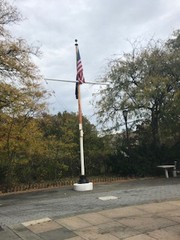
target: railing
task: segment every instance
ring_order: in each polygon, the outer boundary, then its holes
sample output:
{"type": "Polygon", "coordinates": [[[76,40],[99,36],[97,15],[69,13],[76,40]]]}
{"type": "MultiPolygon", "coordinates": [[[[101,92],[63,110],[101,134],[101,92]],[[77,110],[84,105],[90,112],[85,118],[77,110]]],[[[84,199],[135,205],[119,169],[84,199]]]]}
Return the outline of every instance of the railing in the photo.
{"type": "MultiPolygon", "coordinates": [[[[75,183],[77,182],[78,178],[74,179],[67,179],[59,181],[53,182],[32,183],[30,184],[19,184],[12,186],[0,186],[0,194],[17,192],[21,192],[38,190],[50,188],[58,188],[66,186],[71,186],[75,183]]],[[[133,178],[113,177],[93,177],[95,178],[90,178],[90,181],[94,183],[94,184],[101,183],[105,183],[124,181],[132,179],[133,178]]]]}

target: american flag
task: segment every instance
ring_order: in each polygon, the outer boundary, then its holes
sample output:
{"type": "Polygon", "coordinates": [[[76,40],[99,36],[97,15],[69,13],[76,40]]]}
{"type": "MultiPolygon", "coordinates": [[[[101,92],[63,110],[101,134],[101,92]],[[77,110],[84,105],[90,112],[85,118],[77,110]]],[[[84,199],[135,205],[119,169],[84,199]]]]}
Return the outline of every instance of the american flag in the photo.
{"type": "Polygon", "coordinates": [[[77,48],[77,73],[76,80],[77,80],[79,84],[81,84],[85,82],[85,79],[83,73],[83,68],[80,55],[78,47],[77,48]]]}
{"type": "Polygon", "coordinates": [[[76,80],[76,84],[75,91],[76,99],[78,99],[78,84],[80,84],[85,83],[85,79],[83,73],[83,68],[81,60],[80,53],[78,47],[78,45],[76,45],[76,49],[77,65],[77,71],[76,80]]]}

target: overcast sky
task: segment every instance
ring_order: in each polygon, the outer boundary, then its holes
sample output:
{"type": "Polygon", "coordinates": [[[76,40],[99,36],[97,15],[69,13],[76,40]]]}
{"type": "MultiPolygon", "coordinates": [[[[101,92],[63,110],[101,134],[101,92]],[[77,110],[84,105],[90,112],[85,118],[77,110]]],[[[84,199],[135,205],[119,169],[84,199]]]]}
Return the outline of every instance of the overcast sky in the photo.
{"type": "MultiPolygon", "coordinates": [[[[9,0],[7,1],[16,6],[25,18],[25,20],[12,28],[13,34],[18,37],[21,37],[27,40],[29,44],[41,46],[42,56],[36,62],[44,78],[66,79],[75,81],[76,71],[75,51],[74,40],[78,38],[79,47],[85,75],[86,81],[96,82],[104,73],[108,60],[113,58],[117,55],[122,54],[131,50],[130,41],[132,42],[138,38],[145,41],[153,37],[156,39],[167,39],[171,35],[173,31],[180,28],[180,0],[9,0]]],[[[49,84],[43,83],[47,90],[54,91],[53,97],[50,100],[49,108],[51,113],[55,113],[64,111],[77,112],[77,101],[74,94],[75,84],[69,83],[47,82],[49,84]]],[[[93,106],[90,103],[93,98],[92,93],[98,90],[98,86],[91,86],[87,84],[81,85],[82,104],[83,112],[94,124],[96,119],[92,116],[94,112],[93,106]]]]}

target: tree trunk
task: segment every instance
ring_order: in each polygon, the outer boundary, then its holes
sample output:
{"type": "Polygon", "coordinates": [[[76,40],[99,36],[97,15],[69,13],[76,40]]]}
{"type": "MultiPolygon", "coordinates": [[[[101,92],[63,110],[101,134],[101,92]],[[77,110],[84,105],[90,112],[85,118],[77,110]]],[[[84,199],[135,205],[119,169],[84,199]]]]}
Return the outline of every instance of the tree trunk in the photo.
{"type": "Polygon", "coordinates": [[[159,133],[159,114],[156,108],[157,107],[153,107],[151,113],[151,117],[152,117],[151,121],[152,135],[152,142],[153,146],[159,146],[160,142],[159,133]]]}

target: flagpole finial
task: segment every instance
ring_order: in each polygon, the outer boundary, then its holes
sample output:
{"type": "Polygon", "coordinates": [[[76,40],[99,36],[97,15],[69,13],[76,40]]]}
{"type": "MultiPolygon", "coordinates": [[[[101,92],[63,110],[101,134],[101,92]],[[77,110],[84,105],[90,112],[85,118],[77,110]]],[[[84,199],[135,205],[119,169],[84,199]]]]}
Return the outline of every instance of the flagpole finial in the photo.
{"type": "Polygon", "coordinates": [[[75,39],[75,46],[78,46],[78,41],[79,40],[75,39]]]}

